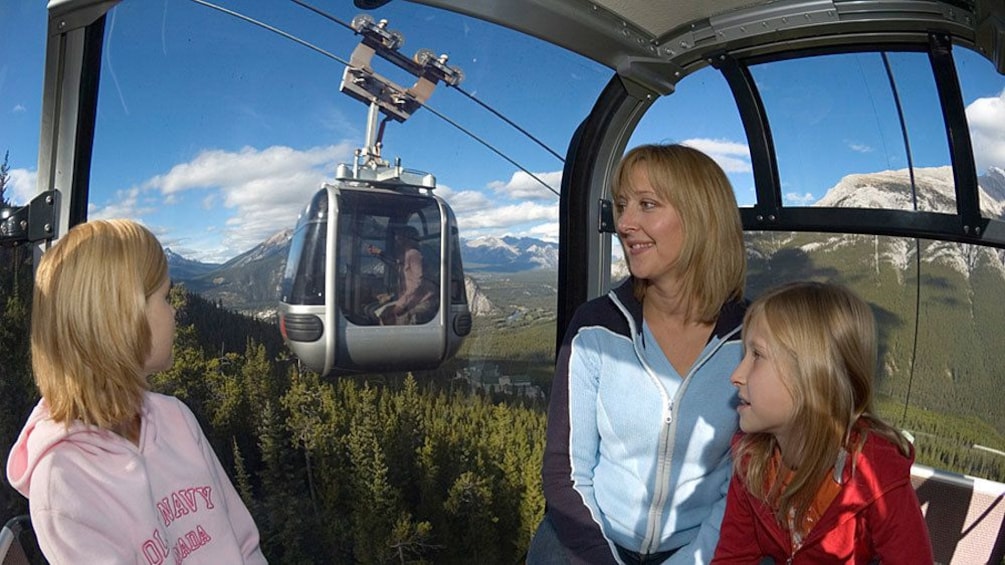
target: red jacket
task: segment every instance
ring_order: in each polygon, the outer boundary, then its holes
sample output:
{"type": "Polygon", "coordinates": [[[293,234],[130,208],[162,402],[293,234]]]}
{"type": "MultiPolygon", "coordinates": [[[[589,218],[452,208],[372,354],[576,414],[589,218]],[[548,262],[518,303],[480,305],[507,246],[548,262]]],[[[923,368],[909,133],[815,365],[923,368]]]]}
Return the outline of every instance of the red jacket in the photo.
{"type": "Polygon", "coordinates": [[[851,463],[845,466],[843,486],[834,500],[808,534],[799,550],[792,554],[789,532],[778,524],[769,506],[753,497],[734,472],[727,496],[727,505],[713,564],[758,564],[765,555],[773,558],[776,564],[865,564],[878,561],[885,565],[913,565],[933,563],[933,555],[926,525],[917,498],[910,481],[910,470],[914,455],[904,457],[893,443],[875,434],[869,434],[861,451],[856,457],[854,476],[851,463]]]}

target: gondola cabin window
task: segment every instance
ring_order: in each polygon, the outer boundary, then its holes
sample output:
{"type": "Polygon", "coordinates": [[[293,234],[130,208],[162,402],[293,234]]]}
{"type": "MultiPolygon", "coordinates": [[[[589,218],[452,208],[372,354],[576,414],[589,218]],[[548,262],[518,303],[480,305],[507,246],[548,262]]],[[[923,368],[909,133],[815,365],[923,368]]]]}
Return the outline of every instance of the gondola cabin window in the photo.
{"type": "Polygon", "coordinates": [[[339,199],[339,253],[337,258],[341,312],[355,325],[369,325],[426,324],[434,318],[439,307],[442,234],[440,229],[441,217],[437,201],[421,197],[413,198],[360,192],[341,192],[339,199]]]}
{"type": "MultiPolygon", "coordinates": [[[[749,70],[771,137],[781,197],[779,214],[806,219],[802,231],[759,230],[755,221],[745,226],[748,255],[747,295],[752,298],[778,283],[806,279],[836,281],[852,287],[871,304],[878,321],[881,365],[877,387],[880,414],[912,436],[919,464],[1005,483],[1005,430],[998,423],[1005,421],[1005,410],[996,392],[1003,378],[998,328],[1005,318],[1001,297],[1005,290],[1005,261],[999,248],[882,234],[833,233],[818,229],[823,220],[840,221],[848,209],[899,210],[915,213],[955,214],[957,209],[956,176],[933,64],[925,52],[845,49],[841,51],[749,60],[749,70]]],[[[675,140],[711,153],[728,173],[740,206],[755,218],[759,207],[757,184],[772,175],[757,175],[746,130],[724,74],[710,65],[681,80],[673,93],[654,102],[640,121],[629,144],[675,140]],[[705,120],[686,111],[698,99],[722,119],[705,120]]],[[[1005,153],[993,149],[991,121],[1004,117],[1005,81],[987,61],[965,47],[952,48],[952,63],[958,76],[973,153],[981,214],[999,220],[1005,207],[1005,153]]],[[[612,284],[629,274],[615,237],[612,247],[612,284]]]]}

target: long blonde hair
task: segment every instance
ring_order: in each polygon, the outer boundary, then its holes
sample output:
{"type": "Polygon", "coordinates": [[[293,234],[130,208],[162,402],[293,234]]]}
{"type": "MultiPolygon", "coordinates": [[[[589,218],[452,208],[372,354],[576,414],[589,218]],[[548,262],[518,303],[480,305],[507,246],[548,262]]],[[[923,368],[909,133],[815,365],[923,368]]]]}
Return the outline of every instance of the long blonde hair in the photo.
{"type": "Polygon", "coordinates": [[[96,220],[75,226],[41,258],[35,277],[31,332],[31,354],[35,381],[54,421],[68,424],[75,420],[109,429],[136,416],[141,408],[143,392],[149,388],[142,368],[152,348],[150,327],[146,314],[147,299],[168,279],[167,263],[162,247],[154,235],[136,222],[125,220],[96,220]]]}
{"type": "Polygon", "coordinates": [[[735,471],[740,473],[748,490],[756,497],[777,506],[776,519],[783,525],[793,512],[795,524],[801,524],[821,483],[832,470],[841,450],[846,450],[852,462],[868,433],[876,433],[895,443],[906,456],[910,448],[904,436],[873,414],[873,384],[877,367],[877,340],[874,315],[865,302],[845,287],[829,283],[797,282],[772,289],[753,302],[746,313],[743,326],[744,334],[752,325],[762,329],[777,367],[794,400],[794,424],[790,438],[791,456],[800,461],[790,480],[783,488],[783,473],[779,470],[772,484],[768,485],[769,469],[777,444],[771,433],[751,433],[742,437],[734,450],[735,471]]]}
{"type": "MultiPolygon", "coordinates": [[[[637,167],[645,167],[650,183],[659,196],[675,208],[681,219],[684,240],[679,259],[672,268],[681,283],[681,295],[686,297],[688,314],[698,321],[709,322],[714,321],[727,299],[742,299],[746,273],[746,258],[741,221],[735,196],[726,174],[714,160],[700,151],[683,145],[644,145],[633,148],[621,160],[612,183],[612,195],[616,200],[632,189],[631,176],[637,167]]],[[[634,293],[641,302],[644,298],[648,281],[635,279],[634,293]]]]}

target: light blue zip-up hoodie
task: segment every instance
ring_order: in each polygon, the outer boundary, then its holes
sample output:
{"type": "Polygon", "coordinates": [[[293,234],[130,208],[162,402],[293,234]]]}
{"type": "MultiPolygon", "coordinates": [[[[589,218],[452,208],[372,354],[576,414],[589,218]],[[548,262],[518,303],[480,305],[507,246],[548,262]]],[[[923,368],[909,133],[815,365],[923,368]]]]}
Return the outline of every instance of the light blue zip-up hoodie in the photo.
{"type": "Polygon", "coordinates": [[[710,562],[717,542],[731,473],[730,442],[738,427],[736,391],[728,379],[742,358],[740,331],[746,303],[729,303],[723,307],[709,341],[687,375],[679,375],[665,356],[642,318],[642,305],[633,297],[631,278],[609,294],[581,306],[572,319],[558,357],[552,389],[543,472],[543,483],[549,516],[573,563],[621,563],[614,544],[634,552],[649,554],[677,549],[667,564],[697,564],[710,562]]]}

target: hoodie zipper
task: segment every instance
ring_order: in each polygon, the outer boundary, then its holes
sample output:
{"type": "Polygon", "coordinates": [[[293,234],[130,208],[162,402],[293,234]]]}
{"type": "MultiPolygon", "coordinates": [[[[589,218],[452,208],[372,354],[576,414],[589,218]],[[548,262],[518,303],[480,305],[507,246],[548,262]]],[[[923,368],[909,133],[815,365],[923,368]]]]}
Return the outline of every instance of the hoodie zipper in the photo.
{"type": "MultiPolygon", "coordinates": [[[[672,459],[672,441],[675,422],[673,415],[674,400],[665,401],[665,409],[660,434],[655,489],[647,521],[647,529],[642,548],[642,553],[653,553],[662,525],[660,517],[667,498],[669,489],[667,477],[670,471],[672,459]]],[[[661,395],[667,396],[665,391],[661,386],[661,395]]]]}
{"type": "Polygon", "coordinates": [[[667,434],[661,438],[654,496],[648,518],[646,536],[642,545],[643,553],[650,553],[655,550],[662,527],[661,515],[670,489],[668,479],[673,459],[673,439],[675,435],[677,423],[673,411],[685,394],[694,374],[725,344],[734,331],[719,339],[719,343],[708,354],[697,359],[683,379],[673,399],[668,399],[668,394],[650,367],[643,359],[636,346],[636,352],[650,377],[658,388],[666,406],[661,434],[667,434]]]}
{"type": "Polygon", "coordinates": [[[638,341],[633,336],[640,334],[642,330],[636,328],[635,320],[627,310],[615,293],[611,291],[611,298],[628,322],[636,355],[647,374],[661,395],[665,409],[662,416],[663,422],[661,426],[654,494],[648,515],[646,533],[641,546],[641,553],[646,554],[654,551],[662,525],[661,516],[669,491],[668,477],[673,459],[672,452],[676,423],[673,413],[675,404],[684,395],[694,373],[724,345],[735,332],[735,330],[721,337],[715,348],[706,355],[696,360],[687,374],[683,378],[675,396],[671,398],[655,373],[645,360],[638,341]]]}

